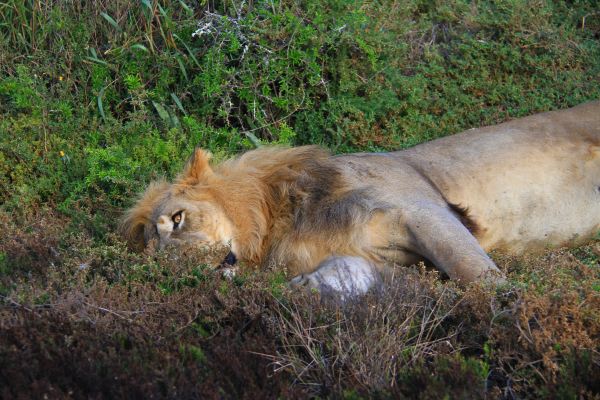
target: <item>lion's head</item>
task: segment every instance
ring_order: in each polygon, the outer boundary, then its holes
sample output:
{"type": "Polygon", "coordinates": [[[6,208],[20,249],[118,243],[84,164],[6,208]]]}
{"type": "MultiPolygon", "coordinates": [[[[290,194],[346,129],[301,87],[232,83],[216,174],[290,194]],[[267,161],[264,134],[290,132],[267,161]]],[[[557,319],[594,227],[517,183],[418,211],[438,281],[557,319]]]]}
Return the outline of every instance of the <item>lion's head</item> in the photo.
{"type": "Polygon", "coordinates": [[[156,248],[161,249],[170,244],[214,244],[219,243],[230,245],[233,235],[233,229],[232,224],[210,190],[212,178],[214,174],[209,164],[211,154],[198,148],[188,162],[184,170],[172,184],[164,181],[153,182],[137,202],[126,214],[121,225],[121,229],[130,246],[139,251],[148,248],[156,248]]]}
{"type": "Polygon", "coordinates": [[[168,245],[225,244],[239,260],[255,263],[262,263],[269,252],[282,241],[283,232],[314,233],[324,226],[342,226],[331,221],[332,216],[339,215],[348,221],[354,218],[352,212],[345,212],[329,193],[345,192],[339,180],[340,173],[331,160],[327,151],[314,146],[292,148],[265,146],[211,166],[209,153],[200,149],[196,150],[181,173],[173,183],[162,181],[152,183],[138,201],[126,214],[122,224],[122,231],[132,248],[138,250],[162,248],[168,245]],[[330,206],[318,207],[319,201],[324,201],[330,206]],[[295,227],[296,221],[305,221],[304,225],[295,227]]]}

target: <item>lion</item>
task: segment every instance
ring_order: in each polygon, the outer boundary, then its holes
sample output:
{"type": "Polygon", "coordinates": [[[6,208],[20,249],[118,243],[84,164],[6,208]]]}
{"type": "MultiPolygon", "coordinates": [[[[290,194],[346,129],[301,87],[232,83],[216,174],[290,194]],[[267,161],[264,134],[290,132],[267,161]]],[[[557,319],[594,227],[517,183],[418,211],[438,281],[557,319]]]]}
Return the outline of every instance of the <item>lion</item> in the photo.
{"type": "Polygon", "coordinates": [[[396,152],[332,155],[315,145],[292,148],[262,147],[213,166],[209,152],[197,148],[180,175],[171,183],[160,181],[152,183],[123,219],[122,228],[129,243],[139,250],[154,242],[161,248],[168,245],[221,243],[229,247],[228,264],[238,259],[260,266],[277,265],[287,268],[292,285],[339,293],[343,296],[364,293],[379,282],[381,273],[390,265],[411,265],[421,261],[433,265],[450,278],[464,284],[475,282],[501,282],[505,277],[488,255],[493,249],[511,255],[550,247],[578,245],[593,238],[600,229],[600,100],[565,110],[543,113],[438,139],[396,152]]]}

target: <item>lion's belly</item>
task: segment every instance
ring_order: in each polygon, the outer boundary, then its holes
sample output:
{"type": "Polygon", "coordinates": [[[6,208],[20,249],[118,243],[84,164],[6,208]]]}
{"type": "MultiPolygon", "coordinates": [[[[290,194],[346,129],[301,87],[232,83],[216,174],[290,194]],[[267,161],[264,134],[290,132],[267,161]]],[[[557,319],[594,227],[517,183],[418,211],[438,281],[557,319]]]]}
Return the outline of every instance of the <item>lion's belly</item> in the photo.
{"type": "Polygon", "coordinates": [[[526,250],[539,249],[551,246],[574,244],[582,242],[594,236],[600,229],[600,193],[590,187],[587,194],[584,190],[567,193],[560,193],[559,197],[554,196],[553,201],[547,198],[529,196],[523,203],[516,204],[512,210],[501,207],[495,210],[477,211],[477,207],[473,207],[473,214],[483,229],[478,239],[484,249],[489,250],[498,249],[513,253],[519,253],[526,250]]]}
{"type": "Polygon", "coordinates": [[[493,176],[482,177],[476,185],[472,186],[468,184],[456,190],[449,197],[450,202],[460,199],[459,203],[468,207],[471,215],[481,227],[478,239],[484,249],[488,250],[497,249],[513,253],[559,245],[574,244],[594,236],[600,229],[600,153],[596,151],[585,159],[585,154],[563,154],[559,157],[537,158],[535,167],[522,165],[506,166],[493,176]]]}

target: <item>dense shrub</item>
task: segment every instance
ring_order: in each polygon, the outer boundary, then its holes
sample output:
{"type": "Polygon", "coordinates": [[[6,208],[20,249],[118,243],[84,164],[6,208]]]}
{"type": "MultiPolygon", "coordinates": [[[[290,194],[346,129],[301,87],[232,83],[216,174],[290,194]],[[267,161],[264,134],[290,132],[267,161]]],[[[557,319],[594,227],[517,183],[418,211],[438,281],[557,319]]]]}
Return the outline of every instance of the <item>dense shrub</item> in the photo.
{"type": "Polygon", "coordinates": [[[562,2],[538,1],[533,7],[529,1],[481,2],[401,2],[367,3],[344,1],[215,2],[195,4],[172,0],[135,2],[123,1],[63,2],[8,1],[0,5],[0,72],[0,171],[1,200],[10,207],[24,209],[46,202],[76,201],[103,193],[102,201],[119,207],[156,174],[172,175],[196,145],[207,147],[221,156],[268,141],[291,144],[322,143],[337,151],[401,148],[435,137],[529,113],[570,106],[599,96],[600,62],[600,23],[594,1],[579,1],[575,6],[562,2]]]}

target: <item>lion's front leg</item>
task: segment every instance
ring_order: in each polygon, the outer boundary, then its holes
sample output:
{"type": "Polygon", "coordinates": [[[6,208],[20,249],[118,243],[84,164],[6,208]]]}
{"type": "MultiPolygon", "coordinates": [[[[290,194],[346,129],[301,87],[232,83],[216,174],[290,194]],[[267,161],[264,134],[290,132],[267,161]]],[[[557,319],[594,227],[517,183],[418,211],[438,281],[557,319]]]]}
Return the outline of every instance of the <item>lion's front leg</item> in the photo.
{"type": "Polygon", "coordinates": [[[302,287],[320,292],[322,295],[335,297],[343,301],[365,294],[370,288],[381,283],[381,277],[379,272],[373,264],[364,258],[351,256],[333,256],[321,262],[314,272],[297,276],[290,281],[291,287],[302,287]]]}
{"type": "Polygon", "coordinates": [[[412,243],[412,250],[434,263],[436,267],[445,272],[451,279],[460,281],[461,283],[480,282],[500,283],[505,282],[504,276],[482,248],[476,239],[450,210],[441,206],[427,203],[420,203],[408,213],[406,220],[412,243]]]}

